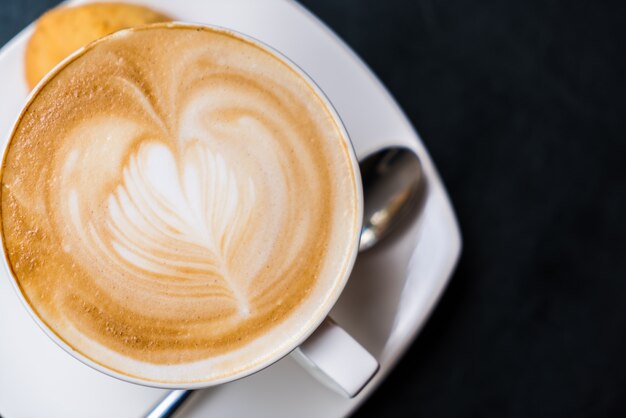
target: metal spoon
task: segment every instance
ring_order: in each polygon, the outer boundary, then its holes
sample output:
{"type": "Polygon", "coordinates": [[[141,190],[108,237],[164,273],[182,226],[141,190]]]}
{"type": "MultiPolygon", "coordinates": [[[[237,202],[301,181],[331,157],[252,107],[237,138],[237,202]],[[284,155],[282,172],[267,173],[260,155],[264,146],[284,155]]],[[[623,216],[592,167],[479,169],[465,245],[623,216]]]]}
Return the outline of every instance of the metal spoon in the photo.
{"type": "MultiPolygon", "coordinates": [[[[364,220],[360,239],[359,252],[365,251],[378,243],[404,219],[417,208],[424,196],[425,184],[420,162],[414,152],[405,148],[391,147],[386,148],[367,157],[359,163],[363,184],[364,208],[364,220]]],[[[148,413],[144,418],[171,418],[192,392],[191,390],[173,390],[148,413]]]]}

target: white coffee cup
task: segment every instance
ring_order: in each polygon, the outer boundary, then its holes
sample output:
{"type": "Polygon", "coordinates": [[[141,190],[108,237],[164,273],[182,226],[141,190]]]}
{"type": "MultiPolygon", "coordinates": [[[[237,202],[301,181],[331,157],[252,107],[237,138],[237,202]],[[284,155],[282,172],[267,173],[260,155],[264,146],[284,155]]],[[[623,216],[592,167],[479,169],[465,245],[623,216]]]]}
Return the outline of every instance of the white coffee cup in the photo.
{"type": "MultiPolygon", "coordinates": [[[[301,332],[299,337],[275,352],[273,356],[267,359],[253,368],[249,368],[221,379],[202,382],[168,384],[129,376],[96,363],[66,343],[41,320],[27,300],[13,274],[4,244],[4,262],[16,292],[33,319],[50,338],[67,352],[85,364],[110,376],[133,383],[160,388],[183,389],[196,389],[217,385],[246,377],[269,366],[290,353],[301,364],[322,382],[334,390],[348,397],[353,397],[361,390],[378,370],[378,364],[375,358],[345,331],[331,320],[327,315],[339,297],[350,275],[358,250],[360,228],[353,232],[350,263],[344,274],[335,281],[336,286],[330,299],[325,301],[317,316],[310,321],[310,326],[301,332]]],[[[244,39],[269,52],[288,65],[305,80],[321,99],[348,143],[350,140],[342,121],[330,102],[313,80],[301,69],[278,51],[249,36],[226,29],[208,25],[181,24],[158,24],[157,26],[207,27],[214,30],[226,32],[244,39]]],[[[37,94],[55,74],[63,70],[67,64],[83,54],[99,42],[105,42],[108,37],[97,41],[75,52],[52,70],[37,86],[30,95],[25,108],[33,101],[37,94]]],[[[350,161],[356,181],[358,224],[362,224],[363,200],[358,163],[353,148],[349,145],[350,161]]],[[[8,141],[4,149],[3,166],[7,157],[8,141]]],[[[18,120],[24,115],[23,111],[18,120]]]]}

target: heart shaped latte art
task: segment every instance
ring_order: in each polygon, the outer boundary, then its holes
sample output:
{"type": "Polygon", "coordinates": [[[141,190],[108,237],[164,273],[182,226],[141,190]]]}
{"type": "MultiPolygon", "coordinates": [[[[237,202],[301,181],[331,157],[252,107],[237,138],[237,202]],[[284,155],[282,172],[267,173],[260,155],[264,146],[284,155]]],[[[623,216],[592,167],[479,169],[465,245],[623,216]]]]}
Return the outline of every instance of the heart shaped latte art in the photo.
{"type": "Polygon", "coordinates": [[[242,316],[248,315],[250,310],[247,293],[247,283],[244,278],[236,277],[231,273],[232,256],[231,249],[246,231],[255,200],[254,184],[250,178],[238,176],[221,155],[213,153],[208,147],[197,142],[186,145],[181,160],[182,168],[170,150],[164,145],[154,142],[141,143],[137,152],[131,156],[123,171],[123,180],[107,198],[109,212],[105,224],[106,234],[101,235],[96,226],[80,218],[80,199],[76,190],[72,189],[68,197],[74,225],[83,246],[92,250],[93,260],[104,259],[106,264],[120,269],[111,277],[134,281],[133,286],[146,292],[160,293],[160,285],[167,288],[167,295],[177,294],[187,296],[231,299],[236,303],[242,316]]]}

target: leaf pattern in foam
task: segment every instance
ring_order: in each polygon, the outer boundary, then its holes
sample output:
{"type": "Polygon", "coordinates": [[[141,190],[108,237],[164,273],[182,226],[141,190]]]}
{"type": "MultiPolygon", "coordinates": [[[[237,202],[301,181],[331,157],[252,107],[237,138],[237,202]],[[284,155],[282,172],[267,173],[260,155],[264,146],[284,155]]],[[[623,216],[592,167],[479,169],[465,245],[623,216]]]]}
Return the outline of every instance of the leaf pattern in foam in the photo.
{"type": "Polygon", "coordinates": [[[123,179],[108,199],[108,219],[102,232],[90,224],[87,233],[82,229],[80,235],[95,244],[98,254],[121,268],[124,275],[143,281],[144,287],[156,282],[167,287],[167,292],[178,291],[182,294],[195,287],[210,291],[207,296],[232,298],[237,304],[240,314],[247,315],[249,310],[245,281],[232,275],[231,268],[237,241],[244,238],[255,201],[254,185],[251,178],[239,175],[231,168],[220,154],[216,154],[206,145],[192,141],[187,143],[179,158],[165,145],[155,142],[144,143],[129,159],[123,171],[123,179]]]}

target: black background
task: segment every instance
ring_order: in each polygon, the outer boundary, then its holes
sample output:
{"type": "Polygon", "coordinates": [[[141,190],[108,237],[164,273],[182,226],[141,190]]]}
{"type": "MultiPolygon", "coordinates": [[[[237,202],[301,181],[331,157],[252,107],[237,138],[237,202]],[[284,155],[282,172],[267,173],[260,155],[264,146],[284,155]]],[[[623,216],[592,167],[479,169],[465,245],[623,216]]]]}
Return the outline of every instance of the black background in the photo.
{"type": "MultiPolygon", "coordinates": [[[[336,31],[372,68],[390,90],[419,131],[446,184],[460,221],[465,247],[455,275],[436,310],[410,351],[355,417],[626,417],[626,221],[626,40],[626,1],[524,0],[428,0],[410,1],[304,0],[304,4],[336,31]]],[[[4,43],[56,1],[36,0],[0,0],[0,44],[4,43]]]]}

